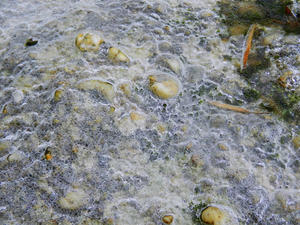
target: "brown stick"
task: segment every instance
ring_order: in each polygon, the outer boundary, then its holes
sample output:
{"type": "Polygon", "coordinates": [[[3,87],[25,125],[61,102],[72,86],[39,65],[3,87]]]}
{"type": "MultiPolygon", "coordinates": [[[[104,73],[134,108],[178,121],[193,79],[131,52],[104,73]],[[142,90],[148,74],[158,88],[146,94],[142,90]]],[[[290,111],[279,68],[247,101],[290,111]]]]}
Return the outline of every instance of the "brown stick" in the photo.
{"type": "Polygon", "coordinates": [[[241,113],[250,114],[250,113],[259,114],[265,114],[265,112],[262,112],[250,111],[246,109],[236,106],[223,103],[214,101],[210,101],[209,104],[216,106],[216,107],[229,110],[241,113]]]}

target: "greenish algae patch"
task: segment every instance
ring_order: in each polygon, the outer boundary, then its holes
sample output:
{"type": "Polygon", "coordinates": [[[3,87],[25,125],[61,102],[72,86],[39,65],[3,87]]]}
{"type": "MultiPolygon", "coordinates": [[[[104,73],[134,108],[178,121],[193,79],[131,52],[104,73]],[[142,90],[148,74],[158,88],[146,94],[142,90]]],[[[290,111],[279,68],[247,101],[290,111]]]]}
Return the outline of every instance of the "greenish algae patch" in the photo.
{"type": "MultiPolygon", "coordinates": [[[[260,105],[263,109],[276,114],[285,121],[295,124],[300,124],[300,114],[299,103],[300,97],[298,89],[299,87],[299,81],[295,80],[293,88],[287,87],[281,77],[277,80],[270,80],[266,83],[265,79],[261,79],[262,76],[268,76],[267,73],[270,73],[271,67],[275,62],[278,69],[283,68],[288,65],[282,65],[282,62],[289,60],[287,54],[283,53],[286,46],[282,43],[282,49],[279,51],[266,46],[265,42],[263,41],[265,37],[264,30],[269,27],[277,29],[282,29],[287,33],[300,33],[300,26],[298,17],[294,15],[290,8],[291,8],[293,1],[287,0],[271,0],[265,1],[261,0],[253,1],[230,1],[225,0],[217,2],[220,9],[219,13],[224,16],[223,23],[228,27],[229,35],[236,35],[245,34],[245,29],[253,24],[258,24],[259,29],[255,31],[246,67],[241,70],[237,64],[239,74],[250,84],[248,89],[243,90],[244,98],[249,102],[254,102],[261,98],[262,102],[260,105]],[[271,50],[271,53],[266,53],[271,50]]],[[[281,41],[279,38],[277,41],[281,41]]]]}
{"type": "Polygon", "coordinates": [[[206,225],[206,223],[204,223],[201,219],[201,213],[204,209],[208,207],[208,204],[203,202],[200,202],[197,204],[193,202],[191,202],[189,206],[189,208],[191,211],[193,222],[197,225],[206,225]]]}

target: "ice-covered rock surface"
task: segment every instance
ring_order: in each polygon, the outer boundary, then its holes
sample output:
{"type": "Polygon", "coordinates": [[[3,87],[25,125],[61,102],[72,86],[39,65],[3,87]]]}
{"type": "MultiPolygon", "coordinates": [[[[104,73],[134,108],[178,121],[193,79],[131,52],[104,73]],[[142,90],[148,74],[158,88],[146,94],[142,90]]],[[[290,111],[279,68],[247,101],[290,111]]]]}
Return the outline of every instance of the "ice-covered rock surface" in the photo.
{"type": "MultiPolygon", "coordinates": [[[[252,111],[260,111],[259,104],[263,99],[249,101],[245,96],[245,90],[251,90],[249,82],[237,71],[236,64],[241,57],[244,35],[228,35],[227,27],[223,23],[216,0],[59,0],[13,0],[0,0],[0,206],[0,224],[76,224],[161,225],[168,221],[175,225],[199,224],[200,214],[193,209],[199,203],[216,207],[222,211],[222,224],[253,224],[292,225],[300,222],[300,182],[299,121],[286,122],[274,114],[243,114],[218,108],[207,103],[213,101],[239,105],[252,111]],[[167,98],[160,98],[152,92],[149,83],[149,76],[159,76],[164,73],[178,82],[176,92],[167,98]],[[98,34],[104,41],[95,51],[80,51],[75,44],[76,37],[82,33],[98,34]],[[108,57],[108,51],[112,46],[125,55],[116,63],[108,57]],[[31,45],[24,46],[29,38],[31,45]]],[[[270,61],[270,66],[260,71],[257,79],[267,84],[279,77],[285,69],[291,71],[294,80],[290,81],[299,94],[300,55],[298,35],[285,33],[281,27],[266,27],[263,40],[269,53],[289,49],[293,54],[283,54],[284,60],[270,61]]]]}

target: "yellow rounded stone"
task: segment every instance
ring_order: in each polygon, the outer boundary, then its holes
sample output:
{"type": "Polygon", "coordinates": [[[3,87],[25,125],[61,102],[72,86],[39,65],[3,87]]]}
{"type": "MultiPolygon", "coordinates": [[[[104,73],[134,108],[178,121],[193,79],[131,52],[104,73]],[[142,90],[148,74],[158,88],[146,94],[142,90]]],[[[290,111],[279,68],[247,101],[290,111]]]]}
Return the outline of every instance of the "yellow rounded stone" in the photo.
{"type": "Polygon", "coordinates": [[[114,106],[110,106],[110,110],[109,111],[110,113],[114,113],[116,109],[114,106]]]}
{"type": "Polygon", "coordinates": [[[78,34],[78,35],[75,40],[75,45],[82,51],[98,51],[100,46],[104,41],[98,35],[90,33],[85,33],[87,34],[78,34]]]}
{"type": "Polygon", "coordinates": [[[54,118],[52,122],[54,123],[52,124],[59,124],[60,122],[60,120],[59,120],[55,118],[55,120],[54,118]]]}
{"type": "Polygon", "coordinates": [[[219,149],[223,151],[227,151],[228,149],[229,148],[225,145],[221,143],[219,143],[218,146],[219,149]]]}
{"type": "Polygon", "coordinates": [[[110,59],[114,62],[122,62],[129,63],[130,60],[129,59],[122,51],[114,47],[110,47],[108,51],[108,55],[109,59],[110,59]]]}
{"type": "Polygon", "coordinates": [[[171,224],[173,221],[173,216],[171,215],[167,215],[163,217],[162,220],[165,224],[171,224]]]}
{"type": "Polygon", "coordinates": [[[164,80],[159,81],[154,77],[156,76],[149,76],[150,89],[154,94],[163,99],[168,99],[173,97],[177,95],[179,91],[179,83],[171,78],[167,78],[164,80]]]}
{"type": "Polygon", "coordinates": [[[216,207],[211,206],[202,211],[201,216],[201,220],[206,223],[214,225],[220,225],[221,223],[224,219],[224,214],[220,209],[216,207]]]}
{"type": "Polygon", "coordinates": [[[3,114],[7,114],[8,112],[6,104],[3,108],[2,112],[3,114]]]}
{"type": "Polygon", "coordinates": [[[59,89],[55,91],[54,95],[54,99],[55,101],[59,101],[61,98],[63,94],[63,90],[59,89]]]}

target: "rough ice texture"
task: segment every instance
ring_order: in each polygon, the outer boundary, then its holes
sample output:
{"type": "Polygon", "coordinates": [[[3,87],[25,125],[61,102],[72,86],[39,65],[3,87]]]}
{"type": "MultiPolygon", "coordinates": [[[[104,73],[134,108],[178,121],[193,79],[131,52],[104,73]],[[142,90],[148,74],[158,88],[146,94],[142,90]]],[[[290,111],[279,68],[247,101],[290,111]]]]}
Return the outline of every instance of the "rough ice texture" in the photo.
{"type": "MultiPolygon", "coordinates": [[[[231,224],[282,224],[291,225],[299,221],[299,160],[299,150],[295,149],[292,140],[299,131],[299,127],[286,124],[273,115],[247,115],[218,109],[206,103],[209,99],[232,103],[238,102],[252,110],[257,108],[258,103],[247,104],[241,91],[249,85],[236,71],[234,60],[240,57],[244,36],[231,37],[228,41],[222,40],[219,34],[227,31],[216,11],[216,1],[143,1],[139,0],[113,1],[90,0],[86,1],[18,1],[0,1],[0,61],[0,218],[1,224],[45,224],[55,221],[61,224],[99,224],[111,222],[122,225],[143,224],[162,224],[163,215],[173,215],[173,225],[193,225],[193,216],[189,204],[202,202],[220,208],[228,217],[224,223],[231,224]],[[154,96],[149,88],[148,75],[168,73],[180,82],[180,93],[167,100],[154,96]],[[80,52],[73,43],[77,34],[86,32],[100,33],[105,42],[97,52],[80,52]],[[112,46],[122,49],[130,59],[130,64],[114,64],[107,58],[107,51],[112,46]],[[77,88],[79,83],[90,79],[108,82],[111,86],[100,82],[77,88]],[[123,83],[130,83],[130,95],[125,95],[118,87],[123,83]],[[27,38],[37,39],[39,44],[29,47],[24,47],[27,38]],[[141,114],[141,120],[131,119],[132,111],[141,114]],[[45,151],[51,151],[52,160],[45,160],[45,151]],[[54,92],[62,89],[60,97],[54,100],[54,92]],[[232,61],[225,61],[223,55],[234,57],[232,61]],[[220,150],[220,144],[226,145],[226,150],[220,150]],[[167,54],[169,61],[160,60],[167,54]],[[161,47],[162,42],[169,43],[161,47]]],[[[269,72],[261,72],[260,79],[270,79],[279,70],[273,66],[269,72]]]]}

